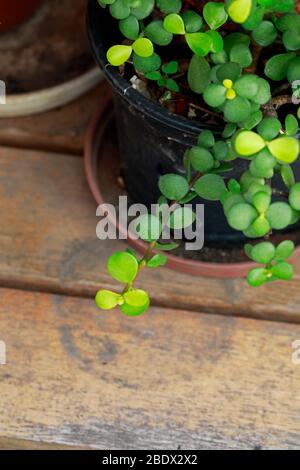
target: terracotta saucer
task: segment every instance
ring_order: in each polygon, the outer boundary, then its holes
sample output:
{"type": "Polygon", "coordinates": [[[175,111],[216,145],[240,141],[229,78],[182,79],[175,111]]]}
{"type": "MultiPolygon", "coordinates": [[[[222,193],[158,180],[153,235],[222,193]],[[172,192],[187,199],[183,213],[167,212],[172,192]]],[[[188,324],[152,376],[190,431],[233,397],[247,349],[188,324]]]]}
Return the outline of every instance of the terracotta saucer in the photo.
{"type": "MultiPolygon", "coordinates": [[[[91,191],[97,204],[111,204],[115,207],[117,207],[119,196],[128,194],[119,184],[121,163],[118,152],[117,139],[117,132],[115,126],[112,98],[109,94],[102,102],[100,107],[92,120],[87,132],[85,143],[85,151],[84,156],[86,177],[91,191]]],[[[245,277],[248,271],[256,265],[252,262],[224,263],[207,262],[184,258],[167,253],[165,253],[168,259],[167,267],[178,271],[196,276],[219,278],[238,278],[245,277]]],[[[134,239],[129,233],[127,237],[127,243],[141,253],[145,253],[148,245],[139,239],[134,239]]],[[[116,227],[120,234],[127,234],[127,228],[116,222],[113,214],[108,212],[108,216],[110,220],[116,227]]],[[[300,252],[300,246],[296,251],[297,256],[300,252]]]]}

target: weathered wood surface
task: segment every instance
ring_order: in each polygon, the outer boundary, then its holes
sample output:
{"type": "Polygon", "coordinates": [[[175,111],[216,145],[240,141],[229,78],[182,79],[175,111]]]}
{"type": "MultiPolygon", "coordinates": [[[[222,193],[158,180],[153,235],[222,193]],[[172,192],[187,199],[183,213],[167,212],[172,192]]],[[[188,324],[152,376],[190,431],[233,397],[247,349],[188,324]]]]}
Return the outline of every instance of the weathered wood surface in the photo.
{"type": "MultiPolygon", "coordinates": [[[[99,241],[96,237],[95,231],[98,220],[95,215],[96,207],[88,188],[83,169],[83,160],[75,157],[4,148],[0,148],[0,285],[82,296],[93,296],[99,287],[112,287],[112,282],[106,271],[105,263],[109,253],[118,248],[123,249],[125,244],[115,241],[99,241]]],[[[244,280],[222,280],[203,278],[194,278],[165,269],[146,271],[141,276],[141,285],[148,287],[155,305],[193,310],[287,321],[300,322],[300,294],[299,281],[293,281],[287,284],[278,283],[254,290],[246,285],[244,280]]],[[[298,273],[300,269],[300,260],[295,265],[298,273]]]]}
{"type": "Polygon", "coordinates": [[[292,365],[292,341],[300,338],[300,326],[167,309],[151,308],[147,315],[130,319],[116,312],[103,313],[96,310],[91,300],[40,293],[0,289],[0,338],[6,342],[7,364],[0,367],[1,396],[0,435],[10,439],[22,439],[77,446],[113,449],[246,449],[262,448],[300,449],[300,380],[300,366],[292,365]]]}
{"type": "Polygon", "coordinates": [[[46,113],[26,117],[14,118],[0,118],[0,144],[15,147],[44,150],[56,152],[61,152],[79,155],[83,155],[83,147],[86,130],[93,114],[108,91],[108,85],[103,83],[76,101],[65,106],[53,110],[46,113]]]}
{"type": "Polygon", "coordinates": [[[83,448],[79,446],[68,446],[51,443],[45,443],[36,441],[32,441],[19,439],[9,439],[5,437],[0,437],[0,451],[15,450],[38,450],[36,451],[45,450],[90,450],[87,448],[83,448]]]}

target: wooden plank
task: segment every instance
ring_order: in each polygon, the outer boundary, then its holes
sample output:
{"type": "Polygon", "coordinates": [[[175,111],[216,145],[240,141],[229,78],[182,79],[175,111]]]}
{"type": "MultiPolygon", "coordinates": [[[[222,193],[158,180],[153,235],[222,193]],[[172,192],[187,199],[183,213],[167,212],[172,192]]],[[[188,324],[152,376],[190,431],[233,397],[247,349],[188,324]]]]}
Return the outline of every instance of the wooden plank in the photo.
{"type": "MultiPolygon", "coordinates": [[[[90,193],[85,178],[82,159],[74,157],[13,149],[0,148],[0,285],[83,296],[93,296],[100,287],[113,287],[113,283],[106,271],[106,261],[109,254],[115,249],[124,249],[124,243],[115,241],[99,241],[96,237],[95,231],[98,220],[95,214],[96,206],[90,193]]],[[[151,271],[145,270],[141,277],[140,285],[148,288],[154,304],[162,306],[261,318],[300,322],[299,304],[300,300],[299,282],[279,283],[256,289],[248,287],[244,280],[223,280],[203,278],[195,278],[165,269],[151,271]]],[[[299,274],[300,260],[295,268],[299,274]]]]}
{"type": "Polygon", "coordinates": [[[84,446],[106,449],[264,449],[300,449],[299,393],[300,383],[299,366],[293,365],[291,358],[293,341],[300,338],[300,326],[167,309],[152,308],[145,316],[130,319],[117,312],[100,313],[91,300],[40,293],[0,289],[0,338],[6,342],[7,364],[0,367],[1,396],[0,435],[10,439],[24,439],[65,445],[84,446]]]}
{"type": "Polygon", "coordinates": [[[74,102],[63,107],[57,108],[49,112],[26,117],[14,118],[0,118],[0,144],[15,147],[46,150],[54,152],[61,152],[79,155],[83,154],[84,137],[89,123],[93,114],[96,110],[103,97],[108,91],[107,83],[103,83],[74,102]]]}

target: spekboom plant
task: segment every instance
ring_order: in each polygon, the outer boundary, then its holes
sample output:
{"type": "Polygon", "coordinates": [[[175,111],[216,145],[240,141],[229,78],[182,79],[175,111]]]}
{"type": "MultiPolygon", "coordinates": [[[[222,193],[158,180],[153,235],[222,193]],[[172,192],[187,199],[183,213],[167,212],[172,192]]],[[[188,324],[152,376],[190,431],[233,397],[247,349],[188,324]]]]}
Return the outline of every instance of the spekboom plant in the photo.
{"type": "Polygon", "coordinates": [[[161,196],[157,204],[180,204],[164,224],[160,215],[141,216],[136,222],[136,229],[140,237],[150,245],[146,253],[141,259],[131,249],[115,253],[108,259],[108,271],[113,278],[123,284],[122,293],[100,290],[96,296],[96,303],[100,309],[111,309],[118,306],[124,314],[131,316],[139,315],[147,310],[150,302],[148,294],[134,285],[141,269],[158,267],[166,264],[166,258],[161,252],[177,247],[176,243],[162,244],[159,239],[165,223],[172,228],[181,228],[193,222],[193,214],[182,206],[198,196],[210,201],[220,201],[229,225],[251,239],[266,239],[255,245],[247,244],[244,249],[249,258],[260,265],[250,270],[246,279],[251,286],[258,286],[276,280],[291,280],[294,268],[287,260],[294,252],[294,243],[287,240],[275,247],[269,238],[273,230],[283,230],[300,219],[300,182],[296,183],[292,165],[299,157],[298,122],[300,111],[292,98],[293,89],[299,96],[300,74],[300,17],[295,0],[227,0],[223,2],[211,2],[187,0],[98,0],[102,7],[108,7],[112,17],[119,21],[119,28],[125,41],[108,49],[107,58],[111,65],[120,67],[127,61],[132,63],[138,76],[174,93],[181,92],[175,76],[182,65],[177,61],[165,62],[158,51],[180,37],[190,52],[186,81],[189,87],[209,109],[223,117],[224,127],[221,139],[216,139],[211,130],[200,133],[197,145],[189,149],[182,158],[186,175],[164,174],[159,181],[161,196]],[[247,160],[248,167],[239,180],[222,176],[232,168],[237,157],[247,160]],[[274,186],[273,176],[279,174],[287,190],[280,190],[274,186]],[[282,105],[289,106],[287,113],[278,112],[282,105]]]}

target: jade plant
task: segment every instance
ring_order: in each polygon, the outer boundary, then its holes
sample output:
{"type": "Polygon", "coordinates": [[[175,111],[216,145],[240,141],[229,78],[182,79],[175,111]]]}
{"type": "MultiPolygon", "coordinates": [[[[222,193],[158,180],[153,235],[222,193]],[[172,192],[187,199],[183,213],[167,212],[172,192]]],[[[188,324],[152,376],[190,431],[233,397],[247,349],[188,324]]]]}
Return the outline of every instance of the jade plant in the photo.
{"type": "Polygon", "coordinates": [[[293,166],[300,153],[298,137],[300,113],[300,37],[300,18],[297,2],[293,0],[227,0],[223,2],[211,2],[188,0],[98,0],[102,7],[108,7],[111,16],[118,21],[119,29],[124,38],[121,44],[113,45],[106,54],[110,64],[124,70],[124,64],[130,64],[138,77],[150,86],[168,90],[170,99],[181,93],[181,85],[197,98],[199,105],[224,123],[220,134],[207,130],[200,134],[196,145],[186,151],[183,157],[184,174],[164,174],[159,181],[160,197],[158,207],[167,204],[175,209],[165,221],[159,214],[139,217],[136,222],[136,230],[141,239],[148,243],[148,250],[142,258],[130,249],[115,253],[108,259],[108,270],[111,276],[124,285],[120,293],[102,290],[97,293],[96,302],[101,309],[111,309],[118,306],[125,315],[136,316],[146,311],[150,303],[148,293],[136,287],[136,279],[142,269],[163,266],[167,260],[163,252],[178,247],[176,242],[163,243],[161,235],[166,225],[173,229],[179,229],[193,223],[194,213],[183,206],[198,196],[210,201],[220,201],[230,227],[241,232],[251,240],[259,239],[258,244],[252,243],[245,246],[246,255],[259,265],[248,272],[247,281],[252,287],[278,280],[290,280],[293,276],[293,267],[288,261],[295,248],[293,241],[285,240],[275,247],[270,238],[273,231],[286,229],[300,220],[300,183],[295,181],[293,166]],[[245,159],[248,166],[239,179],[229,178],[236,159],[245,159]],[[169,60],[169,51],[179,45],[187,50],[185,60],[169,60]],[[274,182],[274,176],[282,181],[280,188],[274,182]],[[176,80],[180,75],[180,85],[176,80]]]}

